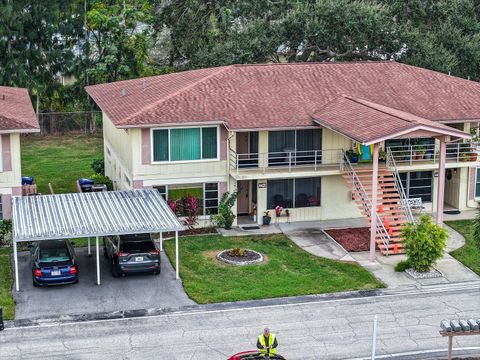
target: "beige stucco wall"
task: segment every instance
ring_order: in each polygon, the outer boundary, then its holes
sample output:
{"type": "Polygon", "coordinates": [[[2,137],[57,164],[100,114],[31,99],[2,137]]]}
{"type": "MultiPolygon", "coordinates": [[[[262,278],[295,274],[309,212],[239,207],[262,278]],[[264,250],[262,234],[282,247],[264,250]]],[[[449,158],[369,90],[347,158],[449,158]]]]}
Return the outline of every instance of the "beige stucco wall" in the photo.
{"type": "Polygon", "coordinates": [[[133,151],[131,137],[132,131],[137,131],[137,129],[133,129],[125,130],[116,128],[108,117],[103,112],[103,131],[104,143],[105,165],[105,174],[111,178],[116,189],[125,189],[130,188],[133,180],[132,171],[132,157],[133,151]]]}
{"type": "MultiPolygon", "coordinates": [[[[10,142],[11,164],[11,171],[0,171],[0,194],[12,194],[12,187],[16,187],[21,186],[21,161],[20,138],[20,134],[10,134],[10,142]]],[[[1,151],[0,156],[2,156],[1,151]]]]}

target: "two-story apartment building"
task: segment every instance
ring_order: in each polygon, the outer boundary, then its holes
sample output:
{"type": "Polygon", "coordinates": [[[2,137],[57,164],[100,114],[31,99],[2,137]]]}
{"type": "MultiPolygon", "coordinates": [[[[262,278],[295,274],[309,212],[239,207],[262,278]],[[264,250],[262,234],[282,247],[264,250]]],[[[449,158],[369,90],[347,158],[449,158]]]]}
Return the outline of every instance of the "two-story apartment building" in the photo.
{"type": "Polygon", "coordinates": [[[39,126],[27,89],[10,87],[0,86],[0,182],[0,218],[11,218],[11,195],[22,195],[21,176],[20,141],[20,134],[25,133],[39,132],[39,126]]]}
{"type": "MultiPolygon", "coordinates": [[[[470,131],[480,120],[480,84],[424,69],[393,62],[359,62],[355,63],[324,63],[237,65],[189,71],[87,87],[87,91],[103,111],[106,175],[112,178],[117,188],[155,187],[168,199],[176,199],[187,193],[202,198],[205,218],[216,212],[220,195],[227,190],[238,189],[239,194],[235,210],[241,222],[255,221],[261,225],[263,213],[278,206],[289,209],[290,217],[283,216],[273,221],[292,221],[349,218],[369,215],[364,208],[380,202],[386,214],[398,220],[392,204],[405,211],[400,198],[420,198],[427,211],[435,212],[440,198],[442,213],[444,203],[460,210],[476,206],[476,199],[480,197],[480,177],[477,182],[477,148],[471,141],[470,131]],[[375,173],[375,161],[380,153],[380,164],[375,173]],[[378,177],[380,185],[373,185],[372,175],[378,177]],[[355,158],[349,150],[358,153],[359,163],[355,158]]],[[[387,230],[393,237],[399,230],[395,228],[387,230]]]]}

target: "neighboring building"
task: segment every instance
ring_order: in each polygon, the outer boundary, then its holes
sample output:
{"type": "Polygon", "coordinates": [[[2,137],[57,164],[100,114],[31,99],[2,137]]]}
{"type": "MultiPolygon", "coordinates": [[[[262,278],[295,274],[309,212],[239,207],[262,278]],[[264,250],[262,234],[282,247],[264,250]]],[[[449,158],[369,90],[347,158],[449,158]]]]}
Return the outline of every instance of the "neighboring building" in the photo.
{"type": "MultiPolygon", "coordinates": [[[[224,191],[238,189],[239,195],[235,210],[238,216],[259,214],[256,221],[261,224],[263,212],[279,205],[290,210],[290,218],[282,217],[273,221],[321,220],[368,216],[371,203],[379,202],[386,216],[399,223],[386,231],[391,242],[398,242],[398,230],[406,215],[399,198],[421,198],[428,212],[436,211],[438,200],[460,210],[477,207],[476,199],[480,197],[480,176],[477,182],[477,147],[470,143],[470,131],[480,119],[480,84],[424,69],[393,62],[358,62],[354,63],[322,63],[238,65],[189,71],[86,87],[87,91],[103,112],[106,175],[112,178],[117,188],[156,187],[166,198],[175,199],[189,192],[203,199],[205,216],[216,211],[219,197],[224,191]],[[350,166],[343,152],[350,149],[361,149],[366,160],[381,149],[388,151],[387,165],[380,165],[379,190],[374,189],[371,177],[377,174],[370,162],[350,166]],[[378,192],[378,199],[373,202],[373,191],[378,192]]],[[[395,249],[390,242],[385,248],[395,249]]],[[[387,155],[380,150],[380,159],[387,155]]],[[[249,222],[246,216],[238,221],[249,222]]],[[[381,235],[376,241],[382,245],[381,235]]]]}
{"type": "Polygon", "coordinates": [[[1,151],[0,162],[0,192],[1,196],[0,209],[0,218],[11,218],[11,195],[22,195],[21,177],[20,134],[27,133],[39,132],[39,125],[34,112],[27,89],[0,86],[0,147],[1,151]]]}

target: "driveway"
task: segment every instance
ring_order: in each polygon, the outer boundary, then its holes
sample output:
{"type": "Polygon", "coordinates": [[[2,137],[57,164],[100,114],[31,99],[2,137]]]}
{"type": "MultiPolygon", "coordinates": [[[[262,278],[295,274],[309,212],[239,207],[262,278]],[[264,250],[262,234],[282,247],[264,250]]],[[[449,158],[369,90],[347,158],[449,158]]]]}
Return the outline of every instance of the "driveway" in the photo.
{"type": "Polygon", "coordinates": [[[156,308],[178,308],[182,306],[195,304],[188,297],[184,291],[180,280],[175,280],[175,272],[166,255],[162,253],[161,274],[157,276],[148,274],[144,275],[132,275],[125,277],[115,278],[111,276],[109,265],[103,255],[100,256],[101,270],[101,285],[96,285],[96,268],[94,247],[92,251],[92,256],[88,256],[86,248],[76,248],[76,252],[80,276],[78,284],[43,288],[33,288],[29,256],[28,252],[19,253],[19,268],[20,292],[13,292],[16,303],[16,319],[21,319],[65,315],[74,315],[98,312],[110,312],[114,311],[156,308]]]}

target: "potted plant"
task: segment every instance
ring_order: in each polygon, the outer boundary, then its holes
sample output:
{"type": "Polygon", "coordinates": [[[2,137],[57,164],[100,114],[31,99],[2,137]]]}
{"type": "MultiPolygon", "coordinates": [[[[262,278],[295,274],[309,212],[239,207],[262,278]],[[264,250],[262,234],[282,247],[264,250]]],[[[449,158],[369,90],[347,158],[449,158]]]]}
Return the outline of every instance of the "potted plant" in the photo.
{"type": "Polygon", "coordinates": [[[263,225],[269,225],[271,222],[271,217],[269,211],[265,211],[263,217],[263,225]]]}
{"type": "Polygon", "coordinates": [[[235,203],[237,198],[238,193],[236,191],[232,193],[227,192],[223,193],[221,198],[219,202],[218,210],[218,214],[212,216],[211,219],[214,224],[219,227],[223,227],[227,230],[230,230],[233,223],[236,217],[236,216],[231,210],[235,203]]]}
{"type": "Polygon", "coordinates": [[[471,152],[470,155],[470,161],[475,161],[473,162],[477,161],[478,154],[475,152],[471,152]]]}
{"type": "Polygon", "coordinates": [[[275,214],[277,218],[281,216],[283,209],[283,207],[279,205],[278,204],[275,208],[275,214]]]}
{"type": "Polygon", "coordinates": [[[424,159],[425,154],[426,150],[424,146],[418,146],[417,150],[416,151],[416,159],[419,160],[424,159]]]}
{"type": "Polygon", "coordinates": [[[357,163],[359,161],[359,157],[357,153],[357,152],[353,151],[355,150],[350,149],[345,152],[345,153],[347,157],[351,163],[357,163]]]}
{"type": "Polygon", "coordinates": [[[379,161],[384,162],[386,161],[387,155],[386,151],[382,148],[380,148],[379,151],[379,161]]]}

